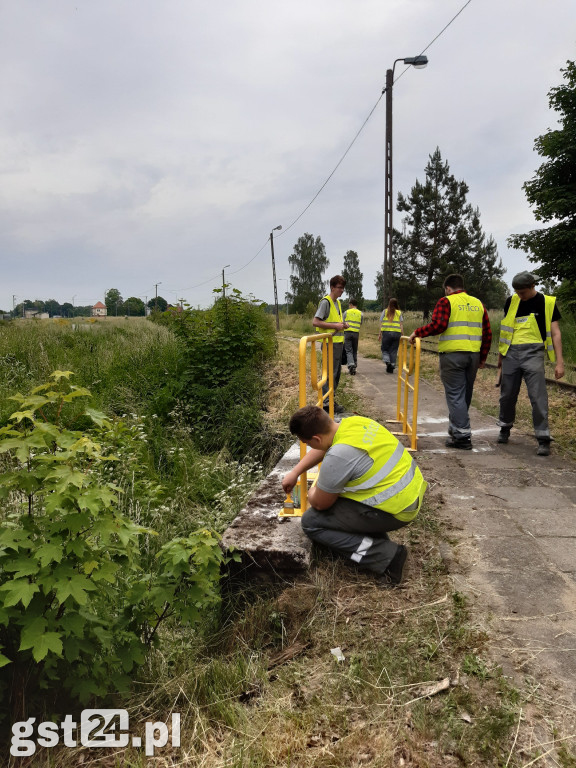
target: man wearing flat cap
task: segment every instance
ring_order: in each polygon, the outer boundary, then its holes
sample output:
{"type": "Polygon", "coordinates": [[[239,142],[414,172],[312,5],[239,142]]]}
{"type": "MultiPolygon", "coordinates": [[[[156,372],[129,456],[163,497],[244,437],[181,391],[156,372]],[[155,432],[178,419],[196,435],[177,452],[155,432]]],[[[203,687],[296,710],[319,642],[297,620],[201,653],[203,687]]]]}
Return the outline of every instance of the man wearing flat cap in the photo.
{"type": "Polygon", "coordinates": [[[508,443],[510,432],[515,420],[517,401],[522,381],[525,380],[532,408],[532,416],[535,436],[538,442],[537,455],[546,456],[550,455],[550,443],[551,439],[548,420],[548,397],[545,379],[545,356],[555,363],[555,378],[560,379],[564,374],[564,368],[559,320],[561,316],[556,304],[556,298],[539,293],[535,287],[538,277],[524,270],[513,277],[512,285],[516,293],[507,299],[504,308],[505,316],[501,323],[498,366],[502,368],[499,423],[500,429],[498,443],[508,443]]]}

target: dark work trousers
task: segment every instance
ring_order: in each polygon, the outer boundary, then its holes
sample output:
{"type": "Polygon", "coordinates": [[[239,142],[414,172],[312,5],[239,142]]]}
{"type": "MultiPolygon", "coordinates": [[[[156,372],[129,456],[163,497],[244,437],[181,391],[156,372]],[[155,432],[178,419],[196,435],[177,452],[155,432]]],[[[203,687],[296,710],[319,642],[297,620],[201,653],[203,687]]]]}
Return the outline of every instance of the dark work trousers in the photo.
{"type": "Polygon", "coordinates": [[[346,364],[349,366],[357,366],[357,355],[359,336],[359,332],[345,332],[344,337],[344,348],[346,359],[346,364]]]}
{"type": "Polygon", "coordinates": [[[548,416],[548,396],[545,379],[545,350],[543,344],[525,344],[523,345],[511,345],[507,353],[503,358],[500,403],[499,426],[509,428],[513,426],[516,413],[516,405],[522,381],[524,378],[532,408],[532,416],[535,436],[539,440],[550,441],[550,435],[548,416]]]}
{"type": "MultiPolygon", "coordinates": [[[[340,379],[341,371],[341,365],[344,346],[344,342],[339,342],[337,343],[333,343],[333,361],[334,399],[335,397],[335,393],[340,379]]],[[[328,382],[326,382],[322,389],[323,394],[326,394],[329,388],[328,382]]],[[[327,405],[329,401],[325,400],[325,404],[327,405]]]]}
{"type": "Polygon", "coordinates": [[[396,363],[398,349],[402,333],[396,332],[382,331],[381,345],[382,359],[384,363],[388,363],[394,367],[396,363]]]}
{"type": "Polygon", "coordinates": [[[333,506],[326,510],[320,511],[310,507],[301,518],[302,529],[313,542],[327,547],[344,556],[359,566],[378,574],[383,574],[398,550],[398,545],[389,539],[387,533],[405,526],[407,522],[398,520],[395,516],[351,499],[340,497],[333,506]]]}
{"type": "Polygon", "coordinates": [[[469,440],[471,436],[471,431],[469,415],[469,408],[471,403],[474,383],[479,365],[480,352],[459,352],[447,352],[439,354],[440,362],[440,376],[444,387],[449,416],[449,433],[456,440],[469,440]]]}

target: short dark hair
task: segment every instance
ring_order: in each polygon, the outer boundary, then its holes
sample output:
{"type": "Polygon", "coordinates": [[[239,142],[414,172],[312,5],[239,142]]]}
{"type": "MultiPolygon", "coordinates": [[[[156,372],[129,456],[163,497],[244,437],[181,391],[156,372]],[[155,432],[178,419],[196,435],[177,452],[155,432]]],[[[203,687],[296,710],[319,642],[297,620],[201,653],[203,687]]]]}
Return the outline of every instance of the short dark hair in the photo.
{"type": "Polygon", "coordinates": [[[322,408],[315,406],[309,405],[301,408],[293,414],[290,420],[289,425],[290,432],[303,440],[310,440],[314,435],[326,434],[330,431],[331,421],[330,417],[322,408]]]}
{"type": "Polygon", "coordinates": [[[349,305],[356,306],[357,308],[358,304],[358,303],[356,299],[351,298],[350,300],[349,298],[349,305]]]}
{"type": "Polygon", "coordinates": [[[443,285],[444,288],[448,287],[454,289],[464,289],[464,280],[461,274],[453,273],[455,274],[449,274],[445,279],[443,285]]]}
{"type": "Polygon", "coordinates": [[[346,286],[346,282],[345,278],[340,275],[334,275],[330,280],[330,288],[333,288],[339,286],[345,287],[346,286]]]}

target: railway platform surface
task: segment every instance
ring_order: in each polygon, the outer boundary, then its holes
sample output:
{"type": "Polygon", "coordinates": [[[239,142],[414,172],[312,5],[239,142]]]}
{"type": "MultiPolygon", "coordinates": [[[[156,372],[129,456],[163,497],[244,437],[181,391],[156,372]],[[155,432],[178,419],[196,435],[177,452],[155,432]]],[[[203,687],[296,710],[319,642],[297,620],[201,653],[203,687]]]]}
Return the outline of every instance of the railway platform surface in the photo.
{"type": "MultiPolygon", "coordinates": [[[[539,679],[544,675],[572,706],[576,705],[576,461],[554,454],[548,457],[536,456],[537,443],[533,436],[513,428],[509,444],[497,444],[499,429],[494,418],[471,407],[472,451],[455,450],[445,447],[448,421],[444,393],[421,379],[419,395],[417,461],[429,485],[428,498],[446,526],[446,540],[441,553],[455,590],[468,595],[487,619],[497,661],[508,675],[539,679]]],[[[359,356],[357,373],[352,384],[370,406],[369,416],[385,423],[392,432],[398,428],[385,422],[396,417],[397,376],[386,374],[383,362],[359,356]]],[[[408,558],[406,577],[411,578],[408,558]]],[[[400,439],[408,446],[408,437],[400,439]]]]}

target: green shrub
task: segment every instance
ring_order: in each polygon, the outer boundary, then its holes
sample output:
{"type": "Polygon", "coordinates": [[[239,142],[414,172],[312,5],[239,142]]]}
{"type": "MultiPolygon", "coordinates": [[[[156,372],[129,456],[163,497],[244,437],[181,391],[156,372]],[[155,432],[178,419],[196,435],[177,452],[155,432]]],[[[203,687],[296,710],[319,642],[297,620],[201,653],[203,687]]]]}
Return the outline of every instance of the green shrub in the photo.
{"type": "Polygon", "coordinates": [[[209,608],[220,601],[218,586],[223,555],[215,535],[203,529],[154,547],[155,532],[136,523],[119,510],[118,486],[103,479],[103,468],[118,460],[101,450],[113,425],[102,414],[83,405],[90,391],[69,384],[69,371],[55,371],[50,382],[34,388],[29,395],[15,395],[19,408],[0,431],[0,455],[3,470],[0,476],[0,691],[2,702],[12,699],[13,715],[24,714],[28,696],[41,689],[64,692],[84,702],[95,696],[100,699],[112,690],[126,691],[163,621],[173,615],[180,623],[196,625],[209,608]],[[69,410],[91,427],[78,431],[64,425],[69,410]],[[145,562],[140,548],[147,553],[145,562]]]}
{"type": "Polygon", "coordinates": [[[180,375],[179,402],[176,413],[190,425],[192,436],[197,446],[204,451],[219,450],[225,447],[236,457],[248,454],[263,456],[269,447],[269,438],[262,417],[267,394],[262,375],[266,363],[275,353],[275,337],[271,316],[265,314],[265,306],[253,299],[246,299],[235,288],[230,296],[218,298],[209,310],[187,310],[179,314],[165,314],[163,321],[169,323],[183,347],[183,369],[180,375]]]}

